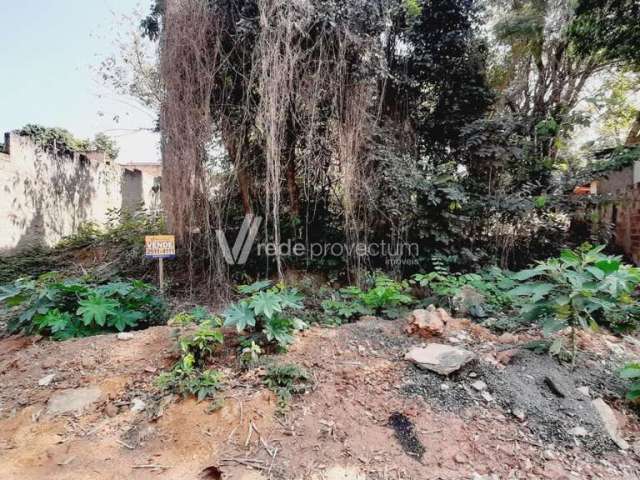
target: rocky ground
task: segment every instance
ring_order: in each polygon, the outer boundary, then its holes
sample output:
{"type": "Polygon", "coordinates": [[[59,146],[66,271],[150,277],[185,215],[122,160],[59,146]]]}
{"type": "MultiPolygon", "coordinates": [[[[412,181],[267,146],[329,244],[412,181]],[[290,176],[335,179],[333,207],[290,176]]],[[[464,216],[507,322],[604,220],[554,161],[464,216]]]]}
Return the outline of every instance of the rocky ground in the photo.
{"type": "Polygon", "coordinates": [[[61,479],[269,479],[453,479],[637,479],[640,471],[640,418],[621,398],[625,386],[616,379],[615,370],[629,357],[639,358],[640,344],[636,338],[584,334],[580,339],[584,352],[573,371],[548,357],[517,348],[531,337],[506,334],[500,338],[468,321],[448,320],[434,338],[424,338],[404,320],[392,321],[370,318],[332,329],[314,327],[301,334],[287,354],[277,356],[276,362],[296,362],[311,371],[314,386],[305,394],[295,398],[283,414],[274,395],[262,385],[263,368],[239,370],[231,347],[221,354],[217,367],[226,373],[227,383],[221,408],[161,394],[152,384],[155,377],[174,362],[172,327],[155,327],[126,336],[107,335],[63,342],[25,337],[11,337],[0,340],[0,478],[4,480],[61,479]],[[430,347],[436,344],[468,350],[472,355],[437,356],[437,361],[466,363],[446,376],[436,373],[428,364],[404,359],[412,349],[430,347]]]}

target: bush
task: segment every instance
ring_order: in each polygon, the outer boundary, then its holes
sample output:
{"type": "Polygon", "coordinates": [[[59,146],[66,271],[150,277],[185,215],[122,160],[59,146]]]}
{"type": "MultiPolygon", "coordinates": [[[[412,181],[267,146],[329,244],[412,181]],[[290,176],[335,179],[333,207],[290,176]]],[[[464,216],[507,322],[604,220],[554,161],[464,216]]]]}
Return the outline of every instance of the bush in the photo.
{"type": "Polygon", "coordinates": [[[304,394],[311,385],[311,378],[308,372],[304,369],[293,363],[277,365],[271,366],[267,371],[264,380],[265,385],[277,395],[279,402],[279,408],[284,409],[295,394],[304,394]]]}
{"type": "MultiPolygon", "coordinates": [[[[627,329],[636,327],[640,318],[639,304],[633,294],[640,281],[640,269],[622,263],[620,257],[601,254],[604,246],[593,247],[587,244],[575,250],[564,250],[559,257],[540,262],[534,268],[521,271],[513,275],[512,279],[523,283],[510,291],[511,295],[522,303],[521,314],[528,320],[541,322],[545,333],[550,334],[568,327],[572,330],[573,355],[575,358],[575,327],[596,329],[600,325],[606,325],[614,329],[627,329]]],[[[559,351],[560,345],[556,344],[550,351],[559,351]]]]}
{"type": "Polygon", "coordinates": [[[465,287],[470,287],[482,296],[482,303],[475,303],[471,305],[464,305],[470,315],[479,318],[485,317],[489,314],[497,314],[512,307],[513,300],[506,292],[515,286],[515,282],[509,278],[508,273],[497,267],[492,267],[477,273],[460,274],[437,271],[424,274],[415,274],[411,279],[420,286],[429,289],[435,303],[446,306],[452,310],[461,307],[455,304],[454,299],[462,292],[465,287]]]}
{"type": "Polygon", "coordinates": [[[632,380],[631,388],[627,394],[627,399],[633,401],[637,401],[640,397],[640,363],[630,363],[623,368],[620,374],[623,379],[632,380]]]}
{"type": "Polygon", "coordinates": [[[334,294],[331,298],[322,302],[322,308],[329,317],[329,323],[339,324],[345,321],[349,321],[358,316],[381,313],[390,317],[396,317],[403,306],[411,304],[414,300],[408,292],[409,288],[408,282],[397,282],[383,275],[376,275],[373,280],[373,284],[370,289],[363,290],[358,287],[353,286],[341,289],[338,294],[334,294]]]}
{"type": "Polygon", "coordinates": [[[50,336],[57,340],[93,335],[110,332],[134,329],[164,320],[166,313],[165,302],[155,294],[155,288],[141,281],[120,281],[99,285],[87,282],[81,279],[60,279],[57,274],[45,274],[36,279],[20,279],[9,285],[0,287],[0,300],[9,310],[8,328],[10,332],[36,333],[50,336]]]}
{"type": "Polygon", "coordinates": [[[293,340],[293,334],[297,331],[306,328],[306,324],[297,317],[292,316],[293,311],[302,309],[302,302],[303,298],[296,289],[290,289],[282,285],[271,286],[271,281],[262,281],[238,287],[239,292],[248,295],[248,297],[230,306],[223,314],[225,326],[233,326],[240,332],[251,329],[268,342],[275,342],[280,348],[286,348],[293,340]]]}
{"type": "MultiPolygon", "coordinates": [[[[186,396],[193,395],[200,401],[213,396],[222,388],[222,374],[216,370],[208,368],[208,364],[223,343],[224,338],[220,328],[220,322],[214,317],[210,316],[206,310],[200,307],[193,310],[192,312],[204,319],[195,330],[185,335],[181,335],[178,340],[178,345],[180,353],[180,358],[174,365],[170,371],[160,374],[156,380],[156,384],[160,389],[186,396]]],[[[183,315],[179,325],[185,325],[183,315]]]]}

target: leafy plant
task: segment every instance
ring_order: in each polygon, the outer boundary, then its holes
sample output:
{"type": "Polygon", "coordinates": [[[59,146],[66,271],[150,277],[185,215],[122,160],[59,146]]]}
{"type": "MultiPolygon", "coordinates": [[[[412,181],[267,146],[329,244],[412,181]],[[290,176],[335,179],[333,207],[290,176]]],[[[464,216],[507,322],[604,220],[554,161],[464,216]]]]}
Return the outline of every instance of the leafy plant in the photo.
{"type": "Polygon", "coordinates": [[[268,369],[264,379],[264,384],[276,394],[278,398],[280,408],[284,409],[291,400],[293,395],[305,393],[311,385],[311,378],[308,372],[300,366],[292,363],[287,364],[273,365],[268,369]]]}
{"type": "Polygon", "coordinates": [[[241,363],[245,366],[249,365],[254,364],[258,361],[259,357],[263,352],[262,348],[254,341],[250,340],[242,343],[242,349],[241,353],[240,358],[241,363]]]}
{"type": "Polygon", "coordinates": [[[162,320],[165,316],[166,308],[163,300],[155,294],[155,288],[143,282],[135,280],[130,282],[118,281],[100,285],[88,282],[82,279],[61,279],[55,274],[45,274],[36,279],[20,279],[11,284],[0,287],[0,301],[8,310],[8,328],[10,332],[39,333],[59,340],[114,331],[124,331],[162,320]]]}
{"type": "Polygon", "coordinates": [[[632,401],[637,401],[640,397],[640,363],[630,363],[623,368],[620,373],[621,378],[629,380],[632,380],[631,388],[627,394],[627,398],[632,401]]]}
{"type": "Polygon", "coordinates": [[[286,348],[293,340],[293,333],[305,328],[306,324],[298,318],[291,315],[292,311],[302,309],[302,297],[296,289],[291,289],[279,284],[269,288],[272,282],[262,281],[249,285],[240,286],[238,290],[242,293],[248,294],[248,297],[230,306],[223,314],[225,326],[235,326],[238,332],[250,329],[257,331],[268,342],[275,342],[279,347],[286,348]]]}
{"type": "MultiPolygon", "coordinates": [[[[570,327],[572,335],[572,359],[576,354],[575,331],[577,327],[597,329],[598,324],[607,324],[615,328],[621,325],[638,324],[638,314],[637,302],[632,293],[640,282],[640,269],[622,263],[619,257],[601,254],[604,246],[593,247],[587,243],[575,250],[564,250],[559,257],[540,262],[534,268],[521,271],[513,275],[512,279],[523,282],[508,293],[522,302],[521,312],[527,319],[541,321],[546,335],[570,327]]],[[[558,346],[551,346],[552,351],[558,351],[558,346]]]]}
{"type": "Polygon", "coordinates": [[[188,354],[175,364],[171,371],[160,374],[156,379],[156,385],[162,390],[173,392],[186,397],[192,395],[196,397],[198,401],[202,401],[209,397],[213,397],[217,392],[221,390],[223,377],[222,373],[213,369],[208,369],[202,370],[194,367],[195,360],[192,355],[188,354]]]}
{"type": "Polygon", "coordinates": [[[182,311],[176,314],[170,319],[168,323],[175,326],[182,327],[194,324],[201,324],[207,322],[211,323],[212,325],[221,326],[222,322],[220,318],[211,314],[205,307],[200,306],[196,306],[188,312],[182,311]]]}
{"type": "Polygon", "coordinates": [[[203,308],[197,308],[191,311],[193,315],[183,314],[189,316],[189,321],[185,323],[178,323],[181,327],[177,329],[180,358],[174,365],[171,371],[160,374],[156,381],[156,385],[163,390],[174,392],[184,396],[195,395],[199,402],[208,397],[212,397],[222,388],[222,374],[215,370],[208,368],[208,364],[223,343],[224,339],[219,320],[211,315],[203,308]],[[204,319],[195,329],[185,334],[180,335],[184,328],[188,328],[193,323],[194,315],[204,319]]]}
{"type": "Polygon", "coordinates": [[[483,304],[468,305],[470,315],[478,317],[486,317],[488,313],[498,313],[510,308],[512,304],[512,298],[507,294],[507,290],[515,286],[515,282],[509,278],[506,272],[497,267],[493,267],[477,273],[457,274],[435,271],[424,274],[415,274],[411,279],[422,287],[428,288],[435,297],[436,303],[444,304],[451,308],[455,307],[453,299],[466,287],[471,287],[482,296],[483,304]]]}
{"type": "Polygon", "coordinates": [[[331,298],[322,302],[322,308],[333,324],[351,320],[356,316],[369,315],[377,313],[383,313],[388,316],[396,316],[396,309],[409,304],[415,301],[408,292],[409,286],[408,281],[397,282],[384,275],[377,275],[373,281],[373,286],[365,290],[352,286],[342,289],[331,298]]]}
{"type": "Polygon", "coordinates": [[[220,328],[213,327],[212,322],[208,320],[199,325],[197,329],[191,334],[184,336],[179,339],[179,346],[183,356],[191,355],[194,359],[195,366],[202,367],[209,358],[213,355],[217,347],[223,344],[224,338],[220,328]]]}

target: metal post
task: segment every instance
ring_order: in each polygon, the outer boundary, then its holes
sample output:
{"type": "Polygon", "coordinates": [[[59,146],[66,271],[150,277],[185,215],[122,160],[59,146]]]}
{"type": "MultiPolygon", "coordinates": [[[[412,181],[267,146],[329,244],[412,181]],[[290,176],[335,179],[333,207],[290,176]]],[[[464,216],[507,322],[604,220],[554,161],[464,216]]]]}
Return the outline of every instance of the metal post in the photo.
{"type": "Polygon", "coordinates": [[[163,262],[163,258],[159,258],[159,283],[160,291],[164,293],[164,273],[163,262]]]}

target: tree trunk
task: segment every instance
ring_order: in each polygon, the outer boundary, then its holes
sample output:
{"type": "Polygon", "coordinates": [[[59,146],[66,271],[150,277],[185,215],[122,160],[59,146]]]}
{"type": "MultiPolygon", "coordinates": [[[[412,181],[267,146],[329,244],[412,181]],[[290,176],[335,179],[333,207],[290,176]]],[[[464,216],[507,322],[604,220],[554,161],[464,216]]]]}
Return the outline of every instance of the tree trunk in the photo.
{"type": "Polygon", "coordinates": [[[246,139],[246,131],[244,127],[239,127],[240,134],[234,134],[232,125],[227,125],[228,128],[224,128],[224,122],[221,135],[224,145],[231,160],[235,167],[238,186],[245,215],[253,213],[251,203],[250,182],[247,172],[243,163],[242,152],[246,139]]]}

